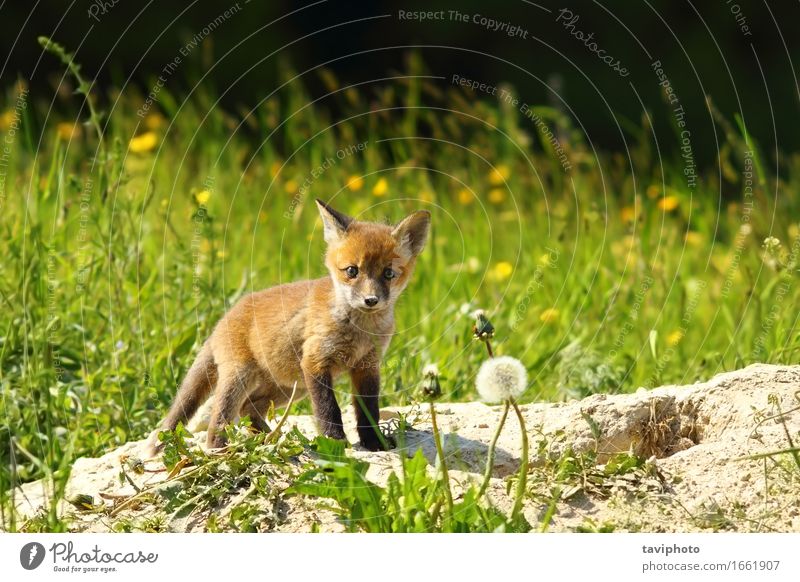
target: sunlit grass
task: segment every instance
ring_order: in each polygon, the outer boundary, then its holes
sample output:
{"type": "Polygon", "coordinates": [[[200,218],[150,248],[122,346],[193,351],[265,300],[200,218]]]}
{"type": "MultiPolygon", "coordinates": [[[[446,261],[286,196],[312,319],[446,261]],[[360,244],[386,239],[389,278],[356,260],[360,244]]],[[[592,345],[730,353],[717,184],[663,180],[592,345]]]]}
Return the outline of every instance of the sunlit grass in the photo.
{"type": "MultiPolygon", "coordinates": [[[[130,88],[101,98],[109,115],[104,135],[107,160],[100,159],[96,135],[77,118],[47,117],[42,97],[33,96],[21,119],[6,168],[1,211],[0,314],[0,493],[12,484],[50,475],[62,480],[75,456],[95,454],[151,431],[163,414],[196,350],[228,306],[245,293],[282,282],[323,275],[323,239],[312,200],[317,196],[362,219],[396,220],[421,206],[434,212],[432,236],[412,282],[397,306],[397,333],[385,358],[382,404],[408,404],[425,362],[436,361],[447,378],[445,400],[473,400],[474,376],[484,356],[471,344],[471,311],[482,306],[497,325],[496,352],[517,356],[527,367],[532,385],[527,399],[555,400],[601,388],[619,392],[670,382],[689,382],[757,361],[794,362],[800,345],[796,328],[798,224],[798,158],[787,158],[785,176],[758,176],[751,196],[743,196],[744,150],[758,150],[730,133],[721,158],[726,172],[707,171],[692,192],[686,190],[680,160],[657,160],[647,132],[631,136],[631,160],[609,153],[596,158],[579,132],[556,111],[537,107],[540,116],[558,126],[573,166],[569,173],[544,153],[530,120],[459,90],[414,83],[344,89],[311,106],[301,83],[292,83],[253,110],[223,111],[201,87],[185,102],[162,89],[159,112],[140,119],[134,114],[143,97],[130,88]],[[427,107],[404,110],[413,95],[427,107]],[[569,374],[560,356],[569,345],[569,374]],[[332,118],[329,104],[341,112],[332,118]]],[[[0,128],[8,136],[18,86],[7,90],[0,128]]],[[[78,112],[80,99],[62,105],[78,112]]]]}

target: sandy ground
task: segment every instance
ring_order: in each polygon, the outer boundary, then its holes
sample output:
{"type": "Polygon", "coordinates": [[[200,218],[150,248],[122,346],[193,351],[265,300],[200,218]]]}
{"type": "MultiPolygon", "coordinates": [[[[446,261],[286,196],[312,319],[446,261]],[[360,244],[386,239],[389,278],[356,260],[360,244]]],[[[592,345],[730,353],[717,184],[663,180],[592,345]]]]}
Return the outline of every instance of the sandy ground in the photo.
{"type": "MultiPolygon", "coordinates": [[[[522,406],[533,457],[530,485],[533,494],[523,510],[530,523],[539,524],[557,485],[562,493],[547,531],[572,531],[605,527],[617,531],[800,531],[800,471],[789,454],[763,459],[749,459],[745,457],[789,448],[787,432],[797,446],[800,440],[800,366],[787,367],[758,364],[689,386],[667,386],[620,395],[594,395],[580,401],[522,406]],[[597,459],[585,475],[558,482],[554,468],[566,453],[578,457],[589,452],[597,459]],[[650,461],[633,473],[605,475],[603,463],[616,454],[629,451],[650,461]]],[[[478,482],[483,474],[487,448],[500,416],[500,408],[477,403],[439,403],[437,416],[445,437],[445,450],[456,498],[469,482],[478,482]]],[[[91,495],[96,502],[112,507],[136,492],[130,484],[119,484],[120,457],[142,455],[144,441],[128,443],[100,457],[76,460],[67,489],[67,499],[77,494],[91,495]]],[[[427,410],[403,408],[382,411],[384,421],[402,412],[413,422],[403,449],[373,453],[354,447],[349,453],[370,463],[369,479],[382,486],[399,464],[400,455],[422,449],[433,472],[436,457],[427,410]]],[[[263,502],[275,516],[270,531],[344,530],[324,501],[293,497],[263,502]]],[[[519,467],[520,425],[512,413],[500,437],[490,493],[493,503],[502,508],[510,507],[506,479],[519,467]]],[[[75,531],[109,531],[120,516],[134,523],[153,510],[146,504],[137,505],[112,518],[105,512],[79,512],[64,502],[61,510],[70,514],[75,531]]],[[[21,515],[32,516],[51,494],[44,481],[26,484],[17,490],[17,507],[21,515]]],[[[203,531],[208,515],[197,515],[169,524],[173,531],[203,531]]],[[[310,437],[315,434],[312,418],[305,416],[289,417],[284,429],[294,426],[310,437]]],[[[138,488],[166,479],[165,471],[135,476],[138,488]]],[[[347,429],[351,442],[357,442],[352,425],[347,429]]],[[[205,437],[201,430],[194,435],[200,443],[205,437]]],[[[148,468],[160,465],[156,460],[147,462],[148,468]]],[[[228,508],[223,506],[216,510],[223,516],[228,508]]]]}

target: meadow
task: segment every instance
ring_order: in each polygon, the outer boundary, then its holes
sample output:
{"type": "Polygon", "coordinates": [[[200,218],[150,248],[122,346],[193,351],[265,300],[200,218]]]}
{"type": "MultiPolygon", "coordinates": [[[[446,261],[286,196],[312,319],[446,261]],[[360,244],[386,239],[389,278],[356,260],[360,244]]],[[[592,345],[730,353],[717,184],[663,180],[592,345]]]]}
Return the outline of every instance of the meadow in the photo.
{"type": "MultiPolygon", "coordinates": [[[[483,308],[496,328],[494,351],[521,359],[531,380],[523,401],[556,400],[692,381],[754,362],[793,363],[800,345],[797,326],[798,278],[800,157],[783,153],[764,155],[740,119],[726,119],[712,108],[722,142],[713,167],[693,169],[695,181],[687,180],[686,163],[674,147],[680,132],[655,136],[647,115],[623,123],[627,153],[597,151],[575,121],[555,107],[531,105],[531,115],[470,89],[427,78],[424,65],[412,55],[404,75],[367,85],[342,86],[330,70],[314,70],[329,92],[313,101],[297,73],[284,63],[284,84],[251,108],[219,106],[223,92],[199,81],[190,95],[173,94],[164,86],[154,96],[128,85],[109,92],[91,91],[76,69],[65,75],[53,108],[49,97],[32,94],[22,81],[3,89],[0,232],[4,257],[0,265],[0,508],[9,523],[12,485],[44,477],[63,484],[75,457],[98,454],[150,432],[163,415],[192,358],[221,315],[243,294],[282,282],[323,275],[323,240],[314,197],[363,219],[395,221],[419,207],[433,212],[432,238],[397,309],[398,330],[384,362],[382,406],[414,403],[424,365],[436,362],[443,374],[444,401],[475,401],[474,377],[485,355],[472,338],[473,310],[483,308]],[[769,172],[781,155],[781,176],[769,172]]],[[[293,412],[311,410],[304,401],[293,412]]]]}

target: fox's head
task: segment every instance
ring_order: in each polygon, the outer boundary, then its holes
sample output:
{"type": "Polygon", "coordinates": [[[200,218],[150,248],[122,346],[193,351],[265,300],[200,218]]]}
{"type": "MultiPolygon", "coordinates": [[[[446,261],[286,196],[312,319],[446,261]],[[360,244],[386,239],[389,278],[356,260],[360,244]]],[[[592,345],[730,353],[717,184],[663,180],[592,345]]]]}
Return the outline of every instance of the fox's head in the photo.
{"type": "Polygon", "coordinates": [[[322,218],[327,249],[325,262],[332,278],[337,299],[349,307],[364,312],[377,312],[391,307],[409,282],[417,257],[424,247],[430,227],[430,212],[417,210],[395,226],[359,221],[335,210],[318,199],[317,204],[322,218]]]}

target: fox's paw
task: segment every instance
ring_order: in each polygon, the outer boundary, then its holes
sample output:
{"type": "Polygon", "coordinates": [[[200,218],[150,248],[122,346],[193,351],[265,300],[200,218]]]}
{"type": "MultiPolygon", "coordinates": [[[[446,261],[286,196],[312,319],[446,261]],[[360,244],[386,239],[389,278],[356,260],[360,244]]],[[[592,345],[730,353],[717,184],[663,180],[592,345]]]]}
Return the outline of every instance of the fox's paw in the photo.
{"type": "Polygon", "coordinates": [[[361,446],[370,451],[384,451],[393,449],[397,446],[394,438],[390,436],[385,436],[379,437],[376,435],[372,435],[368,437],[362,437],[360,441],[361,446]]]}
{"type": "Polygon", "coordinates": [[[227,439],[223,431],[209,431],[207,435],[206,443],[207,449],[211,450],[224,448],[227,444],[227,439]]]}
{"type": "Polygon", "coordinates": [[[324,431],[324,436],[331,439],[338,440],[342,440],[346,441],[347,438],[343,429],[341,426],[332,426],[324,431]]]}
{"type": "Polygon", "coordinates": [[[147,439],[143,448],[143,456],[146,458],[154,458],[160,455],[163,451],[164,445],[158,437],[160,430],[155,430],[147,439]]]}

